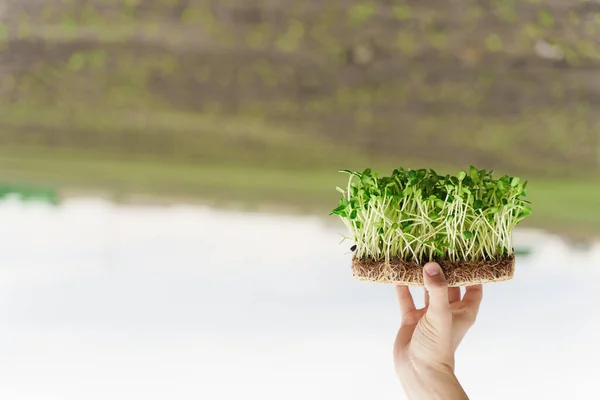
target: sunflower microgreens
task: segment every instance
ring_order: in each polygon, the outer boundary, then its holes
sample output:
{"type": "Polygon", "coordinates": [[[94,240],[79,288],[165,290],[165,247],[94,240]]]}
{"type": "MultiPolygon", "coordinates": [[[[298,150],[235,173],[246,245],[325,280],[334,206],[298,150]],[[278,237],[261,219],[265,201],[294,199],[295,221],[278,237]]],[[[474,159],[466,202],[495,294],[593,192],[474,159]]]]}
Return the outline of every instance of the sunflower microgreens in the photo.
{"type": "Polygon", "coordinates": [[[454,261],[494,260],[512,253],[511,231],[522,219],[531,214],[530,202],[524,200],[527,184],[518,178],[505,175],[497,179],[493,179],[493,171],[479,170],[471,165],[468,172],[460,171],[457,176],[441,176],[431,169],[414,170],[401,168],[395,169],[390,177],[378,177],[378,173],[367,169],[360,173],[347,170],[339,171],[349,174],[347,188],[336,188],[342,195],[338,207],[331,213],[340,217],[351,233],[350,239],[356,244],[355,256],[361,259],[414,261],[420,263],[436,259],[448,259],[454,261]]]}

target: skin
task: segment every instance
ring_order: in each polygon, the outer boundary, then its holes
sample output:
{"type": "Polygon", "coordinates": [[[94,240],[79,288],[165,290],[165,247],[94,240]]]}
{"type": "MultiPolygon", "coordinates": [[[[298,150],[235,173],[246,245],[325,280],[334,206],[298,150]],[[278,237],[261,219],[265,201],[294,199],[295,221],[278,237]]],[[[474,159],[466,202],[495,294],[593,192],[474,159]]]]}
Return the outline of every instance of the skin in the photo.
{"type": "Polygon", "coordinates": [[[396,338],[393,351],[396,373],[410,400],[432,400],[436,399],[453,400],[469,400],[454,373],[455,361],[455,352],[470,327],[474,324],[482,298],[482,285],[467,286],[461,300],[461,292],[459,287],[448,288],[446,280],[440,267],[435,263],[429,263],[424,266],[423,275],[425,286],[425,307],[420,309],[416,308],[408,286],[397,286],[396,290],[402,317],[401,325],[396,338]]]}

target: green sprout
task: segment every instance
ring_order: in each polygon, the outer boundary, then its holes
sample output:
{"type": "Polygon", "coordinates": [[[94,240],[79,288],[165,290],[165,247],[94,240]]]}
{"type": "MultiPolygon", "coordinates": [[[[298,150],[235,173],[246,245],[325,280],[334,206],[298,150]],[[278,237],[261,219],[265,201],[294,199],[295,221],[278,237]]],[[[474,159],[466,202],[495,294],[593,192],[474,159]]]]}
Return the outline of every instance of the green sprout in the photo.
{"type": "Polygon", "coordinates": [[[519,178],[505,175],[497,179],[493,179],[493,171],[479,170],[470,165],[469,172],[460,171],[457,176],[439,175],[432,169],[395,169],[390,177],[378,177],[378,173],[367,169],[361,173],[347,170],[339,171],[349,174],[347,188],[336,187],[342,197],[331,215],[338,215],[350,231],[355,244],[355,257],[361,259],[414,261],[420,263],[432,260],[471,261],[494,260],[507,256],[512,252],[511,231],[522,219],[531,214],[530,203],[525,199],[527,182],[521,182],[519,178]]]}

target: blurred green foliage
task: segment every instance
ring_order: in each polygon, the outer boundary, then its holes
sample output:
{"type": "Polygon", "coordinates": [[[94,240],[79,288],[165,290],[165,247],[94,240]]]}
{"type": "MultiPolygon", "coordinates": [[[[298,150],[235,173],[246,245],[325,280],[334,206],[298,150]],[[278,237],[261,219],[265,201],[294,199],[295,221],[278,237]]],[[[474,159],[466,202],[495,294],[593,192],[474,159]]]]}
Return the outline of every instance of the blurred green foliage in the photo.
{"type": "Polygon", "coordinates": [[[58,193],[53,188],[34,186],[21,184],[1,183],[0,181],[0,200],[3,200],[8,197],[14,197],[18,198],[22,201],[39,201],[54,205],[58,205],[59,201],[58,193]]]}
{"type": "MultiPolygon", "coordinates": [[[[460,4],[435,0],[413,0],[401,2],[356,0],[310,2],[251,0],[67,0],[48,2],[41,0],[6,0],[0,10],[0,178],[69,181],[107,183],[123,179],[105,176],[112,168],[83,172],[100,154],[104,163],[137,170],[130,160],[189,168],[186,176],[168,175],[171,186],[201,192],[236,190],[243,181],[260,181],[272,171],[312,173],[317,188],[320,174],[340,168],[386,168],[398,165],[462,167],[471,164],[557,183],[575,180],[596,187],[600,184],[600,45],[600,6],[596,2],[488,0],[465,0],[460,4]],[[76,162],[75,172],[61,167],[61,162],[76,162]],[[246,179],[232,180],[229,173],[234,170],[246,179]],[[222,184],[210,184],[204,171],[222,184]]],[[[148,179],[168,176],[152,168],[152,175],[120,172],[129,178],[127,188],[148,189],[148,179]]],[[[264,190],[263,195],[274,199],[276,191],[264,190]]]]}

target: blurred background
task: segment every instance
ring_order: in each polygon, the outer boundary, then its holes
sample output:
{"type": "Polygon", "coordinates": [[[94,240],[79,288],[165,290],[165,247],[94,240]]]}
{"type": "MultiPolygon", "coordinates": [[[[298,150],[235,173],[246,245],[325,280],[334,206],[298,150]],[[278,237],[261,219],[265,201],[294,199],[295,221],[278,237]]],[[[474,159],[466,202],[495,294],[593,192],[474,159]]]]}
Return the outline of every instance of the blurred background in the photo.
{"type": "Polygon", "coordinates": [[[193,399],[325,399],[404,398],[392,372],[391,347],[399,321],[392,287],[353,281],[350,270],[350,243],[339,244],[345,227],[329,214],[339,199],[334,187],[347,181],[337,170],[373,168],[385,175],[397,167],[430,168],[453,174],[471,164],[527,179],[533,214],[514,233],[518,272],[512,282],[487,285],[482,315],[457,354],[457,374],[472,398],[499,399],[511,398],[586,399],[600,396],[597,336],[600,329],[600,314],[589,311],[600,299],[600,96],[600,3],[595,1],[533,0],[293,1],[289,0],[0,0],[0,324],[0,396],[5,399],[193,399]]]}

